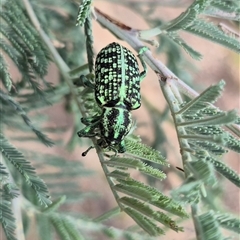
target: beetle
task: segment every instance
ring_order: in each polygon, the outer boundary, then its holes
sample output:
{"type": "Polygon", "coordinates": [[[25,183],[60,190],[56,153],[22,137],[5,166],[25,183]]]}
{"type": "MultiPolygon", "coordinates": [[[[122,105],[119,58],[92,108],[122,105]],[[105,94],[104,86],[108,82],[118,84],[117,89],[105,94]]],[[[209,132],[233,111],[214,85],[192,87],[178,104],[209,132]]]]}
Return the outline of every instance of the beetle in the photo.
{"type": "MultiPolygon", "coordinates": [[[[140,83],[146,75],[147,68],[145,63],[142,58],[142,54],[148,49],[145,47],[141,48],[138,56],[144,69],[141,73],[136,58],[134,55],[129,49],[120,45],[119,43],[113,42],[108,45],[99,52],[96,58],[95,65],[95,84],[87,83],[87,79],[81,76],[86,83],[86,86],[92,87],[94,89],[95,99],[98,105],[102,110],[102,114],[80,119],[87,126],[76,134],[80,137],[91,137],[98,136],[99,138],[97,143],[100,147],[114,150],[116,152],[122,153],[126,151],[124,141],[125,136],[128,134],[132,127],[133,122],[131,116],[131,111],[141,107],[140,83]]],[[[91,147],[82,155],[86,155],[87,151],[93,147],[91,147]]]]}

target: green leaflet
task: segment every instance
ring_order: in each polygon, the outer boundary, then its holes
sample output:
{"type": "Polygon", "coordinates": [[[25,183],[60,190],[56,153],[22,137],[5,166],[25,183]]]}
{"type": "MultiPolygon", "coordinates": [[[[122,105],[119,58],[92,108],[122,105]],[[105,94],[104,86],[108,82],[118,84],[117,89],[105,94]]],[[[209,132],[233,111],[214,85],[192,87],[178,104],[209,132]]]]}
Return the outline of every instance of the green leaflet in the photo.
{"type": "Polygon", "coordinates": [[[214,166],[216,170],[217,171],[225,177],[234,184],[239,187],[240,187],[240,176],[234,171],[224,163],[217,160],[212,157],[208,157],[207,160],[208,161],[210,161],[214,166]]]}
{"type": "Polygon", "coordinates": [[[127,154],[130,154],[144,160],[152,162],[166,166],[168,166],[168,163],[166,162],[166,158],[162,156],[160,152],[148,146],[137,141],[135,141],[129,138],[128,138],[124,141],[126,142],[127,154]]]}
{"type": "Polygon", "coordinates": [[[111,171],[113,172],[108,173],[108,176],[111,177],[118,179],[126,180],[130,178],[130,173],[124,172],[117,169],[118,170],[111,171]]]}
{"type": "Polygon", "coordinates": [[[6,182],[9,176],[8,171],[7,173],[6,168],[2,163],[1,161],[0,163],[0,174],[1,178],[0,179],[2,183],[6,182]]]}
{"type": "Polygon", "coordinates": [[[226,112],[222,112],[217,115],[210,117],[205,118],[197,120],[188,121],[184,122],[178,124],[178,126],[183,126],[187,127],[196,125],[200,126],[209,125],[224,125],[229,124],[235,122],[237,116],[237,112],[234,110],[233,110],[226,112]]]}
{"type": "Polygon", "coordinates": [[[6,140],[2,134],[0,134],[0,140],[1,144],[0,145],[2,154],[8,161],[12,163],[21,174],[24,178],[27,183],[27,184],[31,186],[35,192],[38,200],[40,204],[45,206],[45,207],[52,203],[51,202],[50,198],[49,200],[49,195],[48,190],[44,182],[36,175],[35,170],[27,160],[25,160],[24,156],[6,140]]]}
{"type": "Polygon", "coordinates": [[[236,21],[240,21],[240,11],[239,2],[237,1],[218,0],[217,0],[213,0],[211,3],[211,7],[207,8],[204,12],[206,14],[212,16],[214,16],[220,12],[220,17],[222,14],[222,17],[231,20],[236,21]],[[228,13],[230,14],[225,14],[228,13]]]}
{"type": "Polygon", "coordinates": [[[64,196],[63,196],[56,200],[52,202],[52,204],[45,209],[44,208],[43,213],[50,213],[55,211],[65,202],[66,198],[65,194],[64,196]]]}
{"type": "Polygon", "coordinates": [[[188,26],[192,24],[199,14],[201,14],[204,10],[211,2],[211,0],[195,0],[191,6],[183,13],[180,16],[173,20],[168,24],[167,23],[167,27],[164,27],[164,30],[166,30],[170,32],[172,31],[176,31],[187,28],[188,26]]]}
{"type": "Polygon", "coordinates": [[[169,217],[165,214],[161,212],[157,211],[155,211],[148,206],[148,205],[141,202],[135,199],[127,197],[122,197],[124,198],[119,199],[120,203],[125,205],[144,215],[144,216],[161,223],[165,226],[177,232],[179,231],[183,231],[183,228],[176,225],[175,221],[174,221],[169,217]]]}
{"type": "MultiPolygon", "coordinates": [[[[65,219],[56,214],[53,214],[50,218],[51,223],[54,227],[60,238],[60,239],[65,240],[71,240],[71,237],[69,232],[65,225],[67,224],[65,219]]],[[[69,226],[68,227],[69,229],[69,226]]]]}
{"type": "Polygon", "coordinates": [[[11,202],[3,199],[3,196],[0,196],[1,197],[0,206],[0,221],[2,225],[4,232],[7,237],[8,240],[17,240],[15,237],[15,233],[16,225],[15,220],[11,207],[11,202]]]}
{"type": "Polygon", "coordinates": [[[93,41],[93,37],[92,26],[91,17],[87,17],[84,24],[84,30],[86,37],[86,46],[87,54],[88,64],[89,72],[92,73],[94,69],[94,58],[93,41]]]}
{"type": "Polygon", "coordinates": [[[207,186],[209,185],[215,187],[213,186],[217,184],[217,179],[215,175],[214,168],[214,167],[211,163],[206,161],[201,160],[199,161],[194,161],[189,163],[190,166],[195,170],[195,174],[197,174],[202,180],[206,185],[207,186]]]}
{"type": "MultiPolygon", "coordinates": [[[[1,99],[3,104],[5,107],[9,107],[14,110],[14,114],[19,114],[22,118],[23,120],[29,128],[29,129],[33,131],[39,139],[41,141],[47,146],[51,146],[55,144],[44,134],[34,126],[24,110],[23,109],[21,105],[8,95],[0,90],[0,99],[1,99]]],[[[4,120],[3,121],[4,123],[4,120]]]]}
{"type": "Polygon", "coordinates": [[[90,9],[92,2],[92,0],[83,0],[79,7],[79,9],[76,22],[76,26],[78,25],[82,26],[83,25],[90,14],[90,9]]]}
{"type": "Polygon", "coordinates": [[[218,222],[219,223],[221,227],[228,229],[235,232],[239,234],[240,232],[240,222],[239,218],[238,218],[235,216],[229,214],[215,213],[215,217],[218,222]]]}
{"type": "Polygon", "coordinates": [[[213,211],[209,211],[197,217],[200,227],[201,230],[199,236],[200,234],[199,239],[204,240],[206,239],[211,240],[222,240],[224,239],[221,233],[219,224],[218,223],[216,220],[216,218],[213,211]]]}
{"type": "MultiPolygon", "coordinates": [[[[54,229],[54,225],[52,224],[51,223],[49,215],[43,214],[36,214],[36,220],[38,228],[38,233],[35,234],[38,234],[39,239],[52,239],[55,234],[53,230],[54,229]]],[[[30,221],[32,221],[25,216],[26,219],[28,219],[29,223],[28,223],[30,226],[30,221]]],[[[25,232],[27,232],[26,226],[25,227],[25,232]]],[[[24,224],[26,225],[26,223],[24,224]]]]}
{"type": "Polygon", "coordinates": [[[206,21],[202,19],[198,19],[194,21],[191,26],[190,26],[185,29],[184,30],[199,36],[205,38],[214,42],[222,45],[238,53],[240,53],[240,46],[239,41],[235,38],[229,36],[222,31],[216,26],[212,23],[210,22],[206,22],[206,21]]]}
{"type": "Polygon", "coordinates": [[[0,53],[0,77],[2,80],[5,87],[8,91],[10,91],[12,87],[12,82],[11,75],[10,75],[7,63],[2,53],[0,53]]]}
{"type": "Polygon", "coordinates": [[[230,134],[229,134],[227,139],[225,145],[227,148],[236,152],[240,153],[240,139],[238,139],[234,136],[230,134]]]}
{"type": "Polygon", "coordinates": [[[127,158],[119,157],[113,157],[108,161],[105,163],[111,166],[117,167],[130,168],[137,169],[143,173],[162,180],[162,179],[166,178],[166,174],[156,168],[154,168],[141,161],[140,159],[127,158]]]}
{"type": "Polygon", "coordinates": [[[188,203],[192,204],[196,204],[200,202],[201,198],[201,194],[200,190],[201,186],[201,182],[199,181],[195,181],[189,180],[187,179],[179,188],[172,191],[171,194],[173,197],[173,199],[177,199],[179,201],[184,204],[188,203]]]}
{"type": "Polygon", "coordinates": [[[151,236],[158,236],[165,233],[162,229],[157,226],[154,222],[147,217],[144,216],[137,211],[131,208],[125,206],[124,211],[142,228],[151,236]]]}
{"type": "Polygon", "coordinates": [[[120,182],[121,183],[117,185],[117,191],[119,191],[123,192],[128,195],[144,201],[152,205],[171,213],[184,218],[189,216],[188,215],[187,213],[181,205],[169,197],[163,194],[158,190],[155,188],[130,178],[128,180],[124,180],[117,178],[118,182],[120,182]]]}
{"type": "Polygon", "coordinates": [[[184,114],[182,113],[188,114],[196,112],[208,106],[209,103],[213,103],[212,104],[217,101],[217,100],[221,95],[225,85],[225,83],[223,80],[218,83],[219,84],[213,85],[211,86],[204,91],[197,97],[191,101],[184,105],[184,107],[176,114],[184,114]]]}
{"type": "Polygon", "coordinates": [[[201,60],[203,56],[198,52],[188,45],[176,32],[169,32],[165,34],[177,44],[183,48],[186,53],[194,59],[197,60],[201,60]]]}

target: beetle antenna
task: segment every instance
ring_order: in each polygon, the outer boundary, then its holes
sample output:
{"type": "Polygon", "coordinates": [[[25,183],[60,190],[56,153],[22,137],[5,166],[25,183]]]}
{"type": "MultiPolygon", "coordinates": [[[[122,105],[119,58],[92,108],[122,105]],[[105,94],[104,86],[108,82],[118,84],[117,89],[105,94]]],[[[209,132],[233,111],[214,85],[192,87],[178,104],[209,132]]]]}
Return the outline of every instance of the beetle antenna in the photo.
{"type": "Polygon", "coordinates": [[[92,146],[90,146],[87,150],[82,153],[82,156],[85,157],[92,148],[95,148],[92,146]]]}
{"type": "Polygon", "coordinates": [[[177,169],[183,172],[185,172],[182,168],[178,167],[176,167],[177,169]]]}

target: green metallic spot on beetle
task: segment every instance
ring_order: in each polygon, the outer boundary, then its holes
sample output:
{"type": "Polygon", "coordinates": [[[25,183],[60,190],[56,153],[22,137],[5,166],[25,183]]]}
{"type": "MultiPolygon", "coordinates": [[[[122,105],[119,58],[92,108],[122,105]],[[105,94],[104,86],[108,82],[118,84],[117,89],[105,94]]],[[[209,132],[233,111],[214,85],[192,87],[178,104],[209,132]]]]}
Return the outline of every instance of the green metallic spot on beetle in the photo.
{"type": "MultiPolygon", "coordinates": [[[[113,42],[105,47],[97,54],[95,65],[95,84],[94,86],[95,98],[98,105],[102,110],[102,114],[95,116],[81,119],[82,123],[86,125],[86,127],[77,133],[79,137],[91,137],[96,136],[98,139],[97,143],[101,147],[121,153],[126,152],[125,148],[124,139],[129,132],[132,126],[131,111],[141,107],[140,83],[146,75],[146,65],[142,58],[142,54],[148,49],[145,47],[140,49],[138,56],[144,69],[141,73],[139,70],[137,60],[131,51],[117,43],[113,42]]],[[[83,153],[84,157],[91,148],[91,147],[83,153]]],[[[84,84],[87,86],[93,86],[91,85],[84,84]]]]}

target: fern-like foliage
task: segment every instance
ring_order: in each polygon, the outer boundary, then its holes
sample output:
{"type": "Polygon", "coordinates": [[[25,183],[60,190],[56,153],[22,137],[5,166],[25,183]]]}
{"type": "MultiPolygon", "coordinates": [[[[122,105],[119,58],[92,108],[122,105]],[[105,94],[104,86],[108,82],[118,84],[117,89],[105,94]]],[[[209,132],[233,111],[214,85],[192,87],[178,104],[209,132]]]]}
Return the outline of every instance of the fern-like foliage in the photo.
{"type": "Polygon", "coordinates": [[[239,234],[240,232],[240,221],[239,219],[235,217],[230,215],[231,214],[224,214],[218,213],[214,216],[216,216],[216,220],[218,221],[221,226],[222,227],[230,230],[235,232],[239,234]]]}
{"type": "MultiPolygon", "coordinates": [[[[0,80],[3,88],[0,92],[1,120],[0,146],[4,161],[0,163],[0,179],[1,183],[0,196],[0,220],[7,240],[14,240],[18,239],[16,228],[21,228],[27,240],[29,230],[34,228],[39,239],[68,239],[86,239],[99,237],[115,239],[152,239],[171,230],[178,232],[185,230],[179,225],[190,216],[181,203],[190,204],[193,210],[200,202],[208,207],[209,200],[208,195],[214,187],[219,185],[219,179],[226,178],[238,187],[240,186],[239,176],[221,159],[229,149],[240,153],[240,143],[237,137],[229,131],[232,123],[239,124],[240,118],[234,111],[225,112],[211,106],[221,94],[224,82],[212,86],[195,99],[184,102],[174,99],[175,109],[170,106],[178,135],[183,161],[184,180],[180,188],[176,189],[171,196],[165,194],[162,185],[168,182],[166,178],[171,168],[165,156],[166,135],[160,123],[168,118],[168,107],[161,113],[151,109],[156,133],[154,148],[147,146],[138,138],[132,134],[125,138],[127,153],[117,154],[105,151],[96,146],[101,165],[118,207],[94,219],[78,211],[80,203],[93,198],[95,202],[101,200],[99,195],[91,192],[85,192],[81,189],[82,177],[92,176],[92,172],[85,169],[79,161],[68,159],[70,154],[62,154],[64,147],[73,148],[84,143],[75,133],[82,127],[79,119],[86,115],[99,115],[102,111],[95,102],[94,92],[79,79],[79,75],[87,73],[91,83],[94,84],[94,56],[91,8],[92,0],[81,1],[78,14],[79,3],[72,1],[56,0],[10,0],[1,2],[0,49],[0,80]],[[70,124],[56,128],[56,123],[40,128],[39,124],[45,123],[51,110],[46,114],[43,109],[64,103],[65,111],[73,115],[73,120],[70,124]],[[140,227],[130,231],[113,228],[99,222],[121,211],[129,215],[140,227]],[[54,145],[46,134],[56,137],[61,156],[32,151],[31,142],[38,140],[48,146],[54,145]],[[51,59],[55,62],[60,73],[60,81],[54,86],[45,80],[51,59]],[[17,149],[12,142],[16,140],[26,143],[26,149],[17,149]],[[79,88],[73,87],[69,75],[76,77],[73,81],[79,88]],[[18,80],[11,71],[16,68],[19,74],[18,80]],[[142,174],[141,181],[135,178],[135,172],[142,174]],[[154,179],[157,186],[142,179],[154,179]],[[34,132],[37,138],[30,137],[29,130],[34,132]],[[18,206],[22,216],[13,211],[18,206]],[[88,65],[83,57],[85,53],[86,47],[88,65]],[[159,144],[162,154],[154,149],[159,144]],[[75,25],[84,25],[84,31],[75,25]],[[67,131],[69,138],[62,137],[67,131]],[[65,69],[75,69],[69,72],[65,69]],[[37,176],[35,169],[39,172],[37,176]]],[[[122,3],[134,9],[152,25],[159,26],[161,43],[159,51],[166,53],[168,64],[175,74],[189,80],[190,76],[185,70],[192,66],[181,53],[180,46],[194,59],[202,58],[201,54],[191,47],[180,36],[182,30],[205,38],[239,52],[238,38],[224,32],[203,16],[220,17],[224,15],[230,20],[239,21],[239,7],[236,1],[220,0],[196,0],[187,8],[185,12],[171,22],[165,23],[160,18],[156,19],[146,7],[142,8],[142,3],[134,4],[130,1],[122,3]]],[[[197,232],[201,234],[199,239],[222,239],[220,227],[239,233],[239,221],[233,216],[217,212],[196,211],[193,215],[197,232]]],[[[148,3],[152,10],[156,3],[148,3]]],[[[136,36],[129,31],[133,41],[136,36]]],[[[152,107],[144,103],[148,109],[152,107]]]]}
{"type": "MultiPolygon", "coordinates": [[[[221,128],[237,121],[239,115],[234,111],[224,112],[211,106],[222,93],[225,84],[222,80],[218,84],[211,86],[194,99],[185,103],[179,105],[179,108],[176,107],[176,100],[169,89],[163,88],[173,112],[174,119],[181,149],[185,173],[187,177],[181,187],[172,192],[173,197],[185,203],[191,203],[194,209],[203,199],[203,197],[207,197],[206,189],[213,188],[218,184],[216,172],[220,173],[238,187],[240,186],[240,176],[224,163],[222,162],[221,158],[228,150],[229,142],[234,142],[234,150],[239,153],[239,139],[221,128]]],[[[200,223],[200,239],[224,239],[220,231],[220,226],[213,211],[196,217],[196,224],[200,223]]]]}
{"type": "MultiPolygon", "coordinates": [[[[202,93],[196,98],[184,105],[177,114],[182,116],[184,122],[180,123],[177,123],[177,126],[184,126],[185,134],[179,135],[180,138],[187,139],[191,148],[190,153],[198,162],[198,159],[207,163],[211,162],[217,171],[218,171],[239,187],[240,180],[239,176],[227,167],[227,166],[220,168],[221,162],[219,157],[227,152],[228,145],[227,143],[232,141],[235,142],[235,150],[239,153],[239,140],[229,133],[225,133],[221,127],[221,126],[233,123],[238,117],[235,111],[224,112],[222,111],[217,111],[211,107],[208,106],[209,103],[214,103],[221,93],[225,83],[222,80],[219,84],[211,86],[202,93]]],[[[190,163],[192,169],[196,168],[196,174],[202,167],[190,163]]]]}
{"type": "Polygon", "coordinates": [[[36,135],[46,146],[52,146],[53,144],[53,142],[43,133],[34,126],[24,110],[18,102],[14,101],[8,94],[1,91],[0,92],[0,96],[1,102],[4,107],[5,108],[0,110],[1,114],[3,114],[4,117],[1,119],[2,123],[8,124],[8,119],[6,113],[6,112],[10,113],[13,118],[13,112],[15,116],[16,115],[20,115],[22,118],[24,122],[36,135]],[[14,112],[12,111],[13,109],[14,111],[14,112]]]}
{"type": "Polygon", "coordinates": [[[195,0],[188,8],[187,10],[178,17],[170,22],[169,24],[168,22],[168,26],[165,26],[164,29],[171,32],[172,31],[177,31],[183,29],[185,29],[190,25],[197,19],[198,15],[202,13],[206,7],[210,5],[211,1],[212,0],[195,0]]]}
{"type": "Polygon", "coordinates": [[[212,17],[216,17],[230,20],[235,21],[240,21],[240,8],[238,2],[238,1],[217,0],[213,0],[212,2],[211,0],[211,6],[207,7],[203,13],[212,17]]]}
{"type": "Polygon", "coordinates": [[[15,233],[16,225],[13,212],[12,213],[11,205],[11,201],[7,200],[4,199],[2,195],[3,195],[1,191],[1,193],[0,200],[1,198],[0,207],[0,221],[2,225],[4,232],[8,240],[17,240],[15,237],[15,233]]]}
{"type": "Polygon", "coordinates": [[[194,59],[198,60],[202,59],[202,55],[198,52],[196,51],[186,43],[183,39],[178,36],[176,32],[170,32],[166,34],[167,36],[177,44],[184,49],[184,51],[188,54],[194,59]]]}
{"type": "Polygon", "coordinates": [[[79,235],[79,233],[72,222],[71,222],[65,217],[54,214],[54,215],[50,217],[50,221],[53,225],[55,229],[56,229],[59,236],[62,239],[70,240],[73,239],[79,240],[82,239],[81,235],[79,235]]]}
{"type": "MultiPolygon", "coordinates": [[[[0,41],[0,48],[7,54],[17,67],[22,75],[22,81],[29,84],[32,88],[36,94],[37,94],[41,97],[45,97],[38,80],[42,80],[43,84],[45,83],[43,78],[47,73],[47,68],[49,63],[50,57],[48,52],[42,42],[36,30],[30,23],[28,18],[25,13],[20,1],[10,0],[8,4],[4,4],[3,7],[1,17],[2,22],[0,30],[2,34],[0,41]]],[[[3,82],[9,91],[12,85],[11,80],[4,72],[5,67],[3,67],[1,71],[1,75],[3,75],[5,80],[3,82]],[[6,83],[6,78],[8,80],[6,83]]]]}
{"type": "MultiPolygon", "coordinates": [[[[132,178],[129,170],[136,170],[147,176],[150,176],[161,181],[166,178],[166,174],[159,169],[164,166],[169,166],[166,160],[159,151],[157,151],[148,146],[142,144],[140,140],[135,137],[130,135],[125,140],[127,152],[122,155],[104,155],[100,158],[102,166],[109,184],[117,202],[122,211],[126,212],[131,218],[151,236],[157,236],[166,232],[156,224],[160,223],[176,232],[184,230],[178,226],[176,221],[169,217],[168,214],[161,211],[156,211],[152,208],[154,207],[172,214],[187,219],[188,215],[182,206],[167,196],[163,194],[158,190],[132,178]],[[154,167],[148,163],[155,163],[154,167]],[[125,195],[120,198],[120,193],[125,195]]],[[[79,93],[83,100],[87,114],[91,116],[99,112],[100,110],[95,101],[92,89],[86,87],[81,90],[81,86],[79,93]]],[[[81,82],[77,85],[82,86],[81,82]]]]}
{"type": "Polygon", "coordinates": [[[0,163],[0,174],[1,178],[0,199],[0,221],[2,225],[5,234],[7,238],[8,239],[12,240],[16,240],[15,235],[16,224],[15,220],[14,215],[11,208],[12,203],[12,199],[13,199],[19,195],[16,192],[17,188],[8,182],[9,180],[9,175],[6,171],[6,169],[2,163],[0,163]]]}
{"type": "MultiPolygon", "coordinates": [[[[217,179],[216,172],[220,173],[238,186],[239,176],[224,164],[225,168],[216,167],[220,161],[220,157],[226,152],[230,142],[234,143],[236,151],[239,151],[237,138],[223,130],[221,126],[226,126],[237,121],[238,116],[235,111],[224,112],[216,109],[211,106],[221,95],[225,83],[222,81],[218,84],[210,87],[196,98],[183,104],[179,104],[179,109],[173,113],[180,143],[182,154],[188,156],[184,162],[184,170],[187,177],[181,187],[173,192],[173,197],[185,203],[197,204],[203,201],[203,196],[207,196],[205,188],[217,186],[217,179]]],[[[182,230],[170,216],[160,211],[153,211],[152,206],[181,217],[187,216],[182,207],[169,197],[165,196],[155,189],[131,178],[129,169],[133,169],[160,180],[164,178],[165,174],[159,170],[159,164],[166,164],[163,157],[153,150],[144,145],[139,141],[135,140],[131,135],[126,138],[127,153],[115,156],[103,155],[100,158],[104,171],[119,207],[135,220],[135,222],[152,236],[156,236],[164,233],[163,229],[159,228],[158,222],[169,228],[176,231],[182,230]],[[167,204],[171,202],[176,206],[173,208],[164,204],[164,198],[167,204]],[[154,167],[150,166],[148,162],[155,163],[154,167]],[[124,196],[120,198],[119,193],[124,194],[124,196]]],[[[186,44],[176,33],[180,30],[185,30],[193,26],[195,21],[199,21],[199,14],[203,13],[206,7],[209,6],[211,1],[195,1],[186,13],[179,17],[175,23],[171,23],[161,28],[177,43],[183,46],[193,57],[198,59],[202,56],[186,44]]],[[[96,114],[101,114],[101,110],[94,107],[95,103],[93,94],[85,98],[85,93],[91,93],[90,89],[86,88],[78,92],[83,99],[87,113],[90,117],[96,114]]],[[[218,223],[216,227],[220,233],[218,223]]],[[[210,217],[209,222],[214,222],[210,217]]],[[[176,106],[176,98],[173,101],[176,106]]],[[[80,82],[79,86],[85,85],[80,82]]]]}
{"type": "Polygon", "coordinates": [[[220,44],[238,53],[240,53],[240,47],[239,40],[233,37],[230,38],[230,37],[219,28],[212,23],[210,23],[202,19],[198,19],[194,21],[192,25],[186,28],[185,30],[189,32],[197,35],[201,37],[205,38],[209,40],[220,44]]]}
{"type": "Polygon", "coordinates": [[[188,45],[177,33],[183,30],[222,45],[223,46],[228,48],[240,54],[239,41],[234,35],[226,33],[219,27],[209,20],[204,18],[204,16],[209,14],[214,16],[214,12],[222,10],[222,14],[218,15],[223,17],[227,14],[231,13],[233,16],[230,20],[235,20],[240,21],[240,10],[239,5],[234,2],[235,1],[231,2],[222,0],[195,0],[181,15],[169,22],[161,24],[162,25],[158,27],[150,30],[145,31],[141,31],[141,35],[145,39],[158,34],[166,35],[177,44],[183,48],[193,59],[199,60],[202,58],[201,54],[188,45]]]}
{"type": "Polygon", "coordinates": [[[12,146],[2,134],[0,134],[1,147],[1,151],[4,157],[11,163],[12,163],[21,174],[24,178],[28,185],[30,185],[34,190],[37,196],[39,203],[45,206],[48,206],[51,202],[49,198],[49,194],[47,188],[47,187],[43,181],[36,175],[35,170],[28,161],[24,159],[24,157],[17,149],[12,146]]]}
{"type": "Polygon", "coordinates": [[[76,25],[78,25],[82,26],[85,22],[89,15],[89,11],[92,3],[92,0],[83,0],[79,7],[78,15],[77,16],[76,25]]]}
{"type": "Polygon", "coordinates": [[[89,72],[92,73],[94,69],[94,58],[93,43],[93,39],[92,26],[92,22],[89,16],[88,18],[87,16],[84,27],[86,38],[86,48],[87,52],[88,64],[89,72]]]}
{"type": "Polygon", "coordinates": [[[157,239],[148,235],[137,233],[132,232],[134,231],[129,231],[125,230],[125,231],[117,229],[113,227],[110,228],[102,224],[91,221],[87,221],[83,219],[80,218],[76,220],[75,218],[69,217],[64,216],[66,215],[60,214],[52,214],[48,216],[47,216],[54,225],[55,228],[58,229],[58,236],[62,239],[77,239],[75,240],[84,239],[89,239],[91,236],[91,239],[97,239],[95,236],[99,237],[100,232],[102,234],[104,238],[121,239],[135,239],[148,240],[152,240],[157,239]],[[79,234],[80,231],[83,234],[79,234]]]}
{"type": "Polygon", "coordinates": [[[201,234],[200,232],[201,239],[206,239],[215,240],[219,239],[223,240],[224,238],[221,233],[220,231],[219,224],[216,220],[214,213],[215,212],[210,211],[208,212],[207,212],[198,216],[199,224],[201,228],[201,234]]]}

